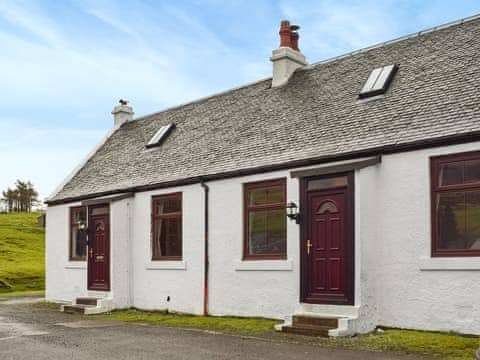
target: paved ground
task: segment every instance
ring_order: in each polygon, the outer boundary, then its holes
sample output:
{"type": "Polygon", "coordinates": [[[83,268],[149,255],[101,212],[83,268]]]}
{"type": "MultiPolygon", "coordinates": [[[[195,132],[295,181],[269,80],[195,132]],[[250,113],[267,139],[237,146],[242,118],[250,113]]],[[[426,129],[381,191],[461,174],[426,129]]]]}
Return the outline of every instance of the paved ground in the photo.
{"type": "Polygon", "coordinates": [[[0,360],[35,359],[41,360],[72,359],[100,359],[104,360],[135,359],[201,360],[230,359],[273,359],[277,360],[290,359],[314,359],[318,360],[335,359],[343,360],[352,359],[386,359],[411,360],[419,358],[409,356],[398,356],[366,352],[354,352],[345,350],[327,349],[318,346],[224,335],[198,331],[134,324],[126,324],[118,322],[108,322],[97,320],[86,320],[80,316],[65,314],[41,307],[36,307],[21,301],[0,302],[0,360]]]}

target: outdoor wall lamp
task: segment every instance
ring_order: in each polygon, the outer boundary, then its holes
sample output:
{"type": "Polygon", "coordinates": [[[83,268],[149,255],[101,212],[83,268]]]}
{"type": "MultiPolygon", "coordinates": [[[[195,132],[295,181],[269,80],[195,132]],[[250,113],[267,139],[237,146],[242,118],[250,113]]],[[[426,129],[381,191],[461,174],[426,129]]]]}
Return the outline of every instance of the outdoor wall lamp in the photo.
{"type": "Polygon", "coordinates": [[[296,224],[300,224],[301,218],[301,216],[298,210],[298,207],[296,203],[292,201],[286,204],[287,213],[286,215],[289,219],[294,220],[295,220],[296,224]]]}
{"type": "Polygon", "coordinates": [[[77,224],[79,230],[81,231],[85,231],[87,227],[85,222],[83,221],[78,221],[77,224]]]}

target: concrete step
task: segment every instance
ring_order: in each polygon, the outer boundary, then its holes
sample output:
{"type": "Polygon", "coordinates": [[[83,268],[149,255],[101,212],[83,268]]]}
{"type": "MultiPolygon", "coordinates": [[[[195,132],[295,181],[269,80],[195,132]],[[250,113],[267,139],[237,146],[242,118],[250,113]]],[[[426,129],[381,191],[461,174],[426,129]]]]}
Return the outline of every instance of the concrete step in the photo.
{"type": "Polygon", "coordinates": [[[89,305],[97,306],[98,304],[98,300],[97,298],[89,297],[79,297],[81,298],[77,298],[75,302],[76,304],[89,305]]]}
{"type": "Polygon", "coordinates": [[[332,318],[324,317],[317,317],[301,315],[294,315],[292,318],[292,325],[294,326],[311,325],[322,327],[329,327],[330,329],[334,329],[338,327],[338,318],[330,317],[332,318]]]}
{"type": "Polygon", "coordinates": [[[61,306],[61,311],[67,313],[77,313],[87,315],[104,313],[112,311],[114,308],[113,300],[110,298],[80,297],[75,299],[72,304],[64,305],[61,306]]]}
{"type": "Polygon", "coordinates": [[[291,325],[287,326],[283,326],[282,328],[282,332],[291,333],[309,336],[319,336],[328,337],[329,335],[329,331],[333,328],[327,327],[318,326],[310,325],[291,325]]]}
{"type": "Polygon", "coordinates": [[[95,308],[95,306],[91,305],[76,304],[74,305],[62,305],[62,306],[61,310],[66,313],[75,314],[85,314],[88,310],[89,309],[95,308]]]}

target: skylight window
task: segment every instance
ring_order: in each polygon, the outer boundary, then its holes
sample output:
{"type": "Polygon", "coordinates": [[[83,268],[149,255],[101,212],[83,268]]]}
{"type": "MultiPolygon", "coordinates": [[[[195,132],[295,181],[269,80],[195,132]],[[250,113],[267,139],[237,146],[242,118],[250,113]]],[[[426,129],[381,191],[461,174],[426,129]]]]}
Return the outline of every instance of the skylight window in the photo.
{"type": "Polygon", "coordinates": [[[385,93],[389,86],[398,68],[395,64],[386,66],[374,69],[370,74],[359,95],[360,100],[361,99],[378,95],[385,93]]]}
{"type": "Polygon", "coordinates": [[[163,142],[171,131],[175,128],[175,124],[172,123],[161,127],[155,134],[147,144],[146,147],[148,148],[158,146],[163,142]]]}

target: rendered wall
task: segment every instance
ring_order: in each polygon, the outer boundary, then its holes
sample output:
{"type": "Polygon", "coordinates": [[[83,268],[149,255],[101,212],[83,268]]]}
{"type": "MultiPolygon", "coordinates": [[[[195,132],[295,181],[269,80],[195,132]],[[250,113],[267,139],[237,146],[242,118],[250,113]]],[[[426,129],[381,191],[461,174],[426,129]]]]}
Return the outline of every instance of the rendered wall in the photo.
{"type": "MultiPolygon", "coordinates": [[[[379,317],[378,322],[383,325],[408,328],[454,331],[465,333],[480,334],[480,304],[478,300],[480,292],[480,258],[430,258],[431,231],[430,220],[430,192],[429,157],[432,156],[480,149],[480,142],[468,144],[384,156],[378,172],[370,168],[371,176],[376,178],[376,238],[368,249],[372,261],[376,265],[371,268],[371,278],[375,283],[379,317]]],[[[371,233],[375,230],[372,223],[371,233]]]]}
{"type": "Polygon", "coordinates": [[[132,256],[134,266],[133,273],[133,284],[134,306],[144,309],[157,309],[198,314],[203,314],[203,239],[204,235],[203,218],[203,190],[199,184],[178,188],[164,189],[160,191],[136,193],[134,200],[132,247],[133,251],[132,256]],[[151,197],[156,195],[173,193],[182,191],[182,213],[183,257],[182,261],[151,261],[151,197]]]}
{"type": "MultiPolygon", "coordinates": [[[[299,202],[299,180],[290,178],[290,171],[283,171],[210,182],[210,271],[209,308],[212,315],[261,316],[281,319],[299,310],[312,312],[357,314],[359,319],[351,322],[351,329],[360,332],[370,331],[377,325],[480,334],[480,305],[477,300],[480,289],[480,258],[430,258],[430,193],[429,160],[430,156],[480,149],[480,142],[383,156],[381,164],[357,171],[355,175],[355,238],[356,244],[355,307],[312,306],[299,304],[299,226],[287,219],[287,260],[263,261],[242,261],[243,227],[243,183],[285,177],[287,181],[287,200],[299,202]]],[[[199,314],[203,313],[203,265],[204,227],[203,218],[204,192],[199,184],[189,186],[138,193],[132,198],[111,205],[112,240],[112,294],[118,306],[132,305],[144,309],[160,309],[199,314]],[[151,261],[151,196],[181,191],[183,195],[183,261],[151,261]]],[[[86,295],[86,265],[68,263],[68,207],[76,204],[49,207],[47,213],[47,299],[52,300],[70,300],[75,297],[86,295]]]]}
{"type": "Polygon", "coordinates": [[[81,205],[78,202],[66,205],[48,206],[46,213],[47,218],[46,237],[46,299],[50,301],[71,301],[76,297],[87,295],[86,283],[87,284],[86,262],[82,261],[68,261],[69,257],[69,207],[81,205]]]}
{"type": "Polygon", "coordinates": [[[299,298],[299,274],[298,270],[299,262],[299,226],[293,221],[287,220],[287,260],[258,260],[242,261],[243,249],[243,183],[270,179],[287,178],[287,201],[294,200],[298,205],[298,180],[289,178],[289,172],[272,173],[213,182],[209,184],[210,188],[210,261],[210,312],[215,315],[261,316],[273,318],[282,318],[293,313],[299,298]]]}

